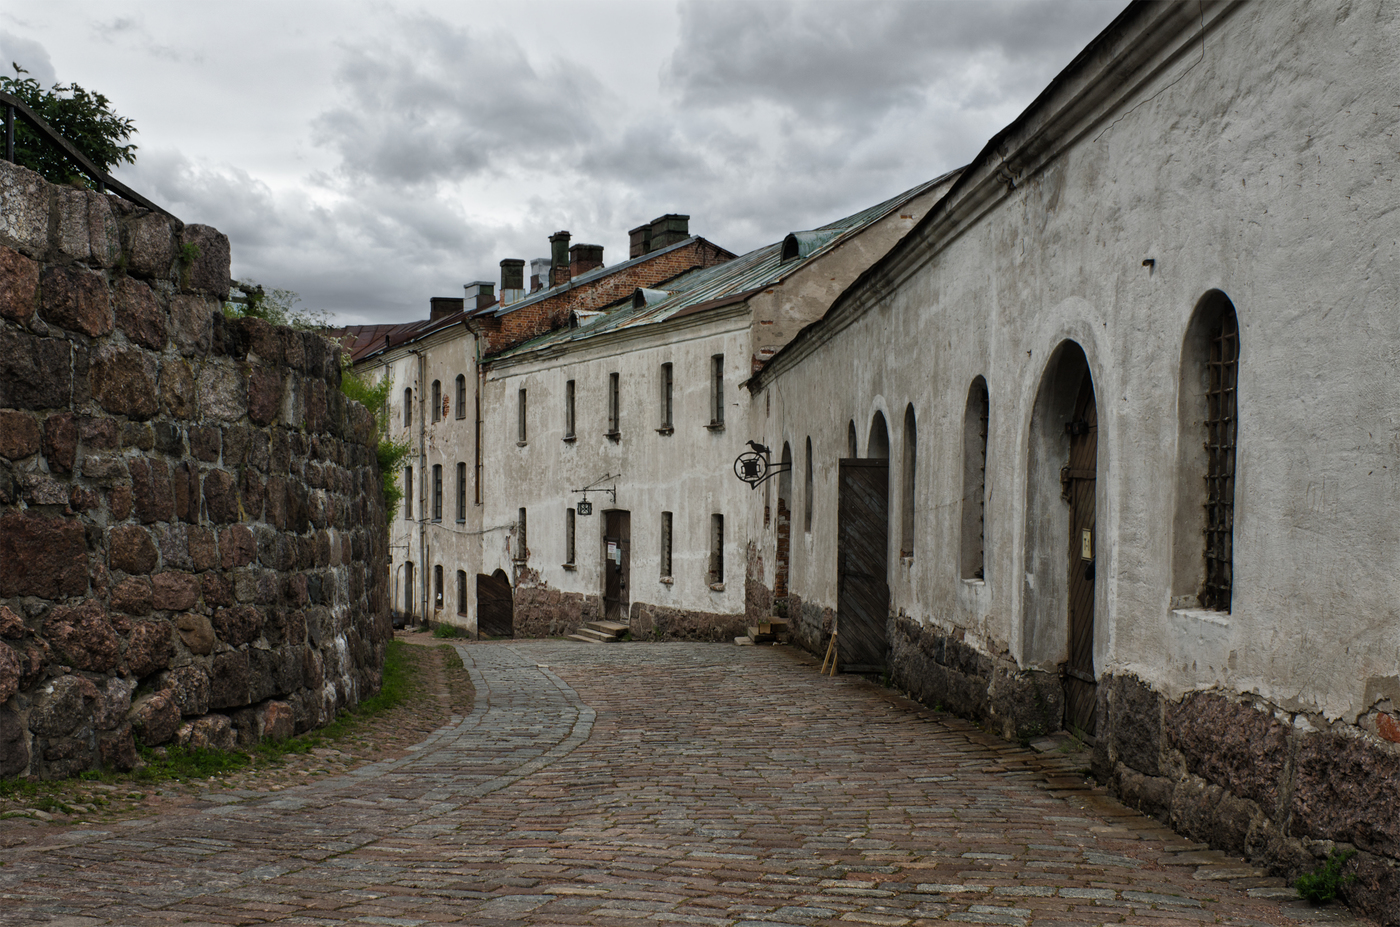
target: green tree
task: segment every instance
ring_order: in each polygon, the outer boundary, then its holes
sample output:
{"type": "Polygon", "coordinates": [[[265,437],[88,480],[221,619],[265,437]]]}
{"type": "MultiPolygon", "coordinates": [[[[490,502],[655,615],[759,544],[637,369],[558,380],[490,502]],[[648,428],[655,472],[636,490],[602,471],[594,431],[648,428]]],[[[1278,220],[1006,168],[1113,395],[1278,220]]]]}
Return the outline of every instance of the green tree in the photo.
{"type": "Polygon", "coordinates": [[[223,305],[224,316],[231,318],[249,317],[262,319],[272,324],[291,327],[300,330],[318,330],[330,327],[329,314],[323,310],[307,310],[296,307],[301,298],[296,292],[278,288],[267,291],[263,286],[252,281],[233,281],[230,288],[242,294],[233,297],[223,305]]]}
{"type": "Polygon", "coordinates": [[[404,461],[413,449],[409,439],[396,441],[389,437],[390,425],[389,393],[391,382],[388,376],[384,375],[374,382],[368,382],[355,372],[347,350],[343,355],[341,390],[350,398],[359,402],[375,415],[378,438],[377,454],[380,470],[387,522],[393,522],[403,495],[403,490],[399,483],[399,475],[404,461]]]}
{"type": "MultiPolygon", "coordinates": [[[[132,120],[114,113],[105,95],[91,92],[74,83],[66,85],[56,84],[47,91],[17,63],[13,63],[15,77],[0,76],[0,90],[18,98],[104,172],[108,172],[119,163],[134,163],[137,146],[126,142],[136,130],[132,120]]],[[[92,181],[55,146],[42,138],[26,123],[17,118],[15,128],[15,160],[21,165],[39,173],[52,182],[91,185],[92,181]]]]}

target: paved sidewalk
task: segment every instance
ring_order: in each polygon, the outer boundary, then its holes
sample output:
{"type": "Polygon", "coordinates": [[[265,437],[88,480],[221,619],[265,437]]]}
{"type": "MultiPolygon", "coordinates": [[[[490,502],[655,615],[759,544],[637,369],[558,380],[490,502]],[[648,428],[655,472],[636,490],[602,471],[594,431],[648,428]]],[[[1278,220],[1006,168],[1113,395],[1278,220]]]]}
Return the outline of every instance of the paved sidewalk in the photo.
{"type": "Polygon", "coordinates": [[[1033,753],[984,735],[970,725],[922,710],[856,679],[819,677],[811,660],[789,649],[688,644],[504,642],[458,645],[478,691],[473,712],[438,731],[407,757],[273,795],[214,792],[222,807],[61,835],[44,844],[0,852],[0,925],[301,924],[809,925],[814,924],[1150,925],[1356,923],[1337,908],[1315,909],[1275,898],[1278,888],[1061,775],[1033,753]]]}

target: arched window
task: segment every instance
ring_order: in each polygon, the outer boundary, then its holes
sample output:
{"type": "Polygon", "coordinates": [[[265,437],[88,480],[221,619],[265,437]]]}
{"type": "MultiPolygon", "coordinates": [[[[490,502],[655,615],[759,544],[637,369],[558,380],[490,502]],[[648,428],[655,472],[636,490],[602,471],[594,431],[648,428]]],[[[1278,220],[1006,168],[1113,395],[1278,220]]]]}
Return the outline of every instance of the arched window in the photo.
{"type": "Polygon", "coordinates": [[[985,478],[989,416],[989,395],[985,379],[978,375],[969,387],[963,426],[963,477],[961,555],[960,571],[963,579],[985,579],[985,478]]]}
{"type": "Polygon", "coordinates": [[[412,421],[412,388],[405,388],[403,394],[403,423],[405,428],[411,427],[412,421]]]}
{"type": "Polygon", "coordinates": [[[867,447],[866,457],[872,459],[889,459],[889,441],[888,430],[883,413],[877,411],[872,419],[867,447]]]}
{"type": "Polygon", "coordinates": [[[804,488],[804,531],[810,532],[812,528],[814,482],[813,475],[812,444],[810,436],[806,438],[805,457],[804,488]]]}
{"type": "Polygon", "coordinates": [[[859,458],[857,433],[855,424],[852,419],[848,424],[848,458],[859,458]]]}
{"type": "Polygon", "coordinates": [[[1179,422],[1177,496],[1173,558],[1173,601],[1178,606],[1194,606],[1226,612],[1231,610],[1233,591],[1233,534],[1238,407],[1237,392],[1240,344],[1238,319],[1233,304],[1224,293],[1213,289],[1197,303],[1183,343],[1178,403],[1179,422]]]}
{"type": "Polygon", "coordinates": [[[904,418],[903,453],[901,475],[901,556],[912,557],[914,550],[915,503],[917,455],[917,432],[915,412],[912,404],[907,406],[904,418]]]}
{"type": "Polygon", "coordinates": [[[466,415],[466,380],[465,376],[459,374],[456,378],[456,418],[460,420],[465,419],[466,415]]]}
{"type": "Polygon", "coordinates": [[[404,572],[404,598],[403,602],[404,608],[404,614],[410,623],[414,614],[414,564],[406,561],[404,572]]]}
{"type": "Polygon", "coordinates": [[[434,380],[431,386],[432,405],[431,416],[431,421],[436,422],[440,420],[442,416],[440,415],[442,395],[441,394],[441,384],[439,380],[434,380]]]}

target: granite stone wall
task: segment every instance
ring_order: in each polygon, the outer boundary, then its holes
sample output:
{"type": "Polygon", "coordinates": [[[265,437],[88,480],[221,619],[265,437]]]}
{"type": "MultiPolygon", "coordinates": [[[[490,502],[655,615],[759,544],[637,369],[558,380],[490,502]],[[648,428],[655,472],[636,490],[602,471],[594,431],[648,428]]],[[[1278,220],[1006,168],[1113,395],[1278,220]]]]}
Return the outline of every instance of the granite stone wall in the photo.
{"type": "Polygon", "coordinates": [[[320,337],[251,320],[226,323],[219,308],[229,289],[228,238],[96,192],[53,185],[15,164],[0,163],[0,776],[64,777],[103,764],[124,770],[138,763],[137,743],[226,746],[313,728],[377,689],[389,630],[383,512],[371,415],[339,392],[340,350],[320,337]]]}
{"type": "Polygon", "coordinates": [[[634,640],[651,641],[686,641],[733,642],[735,638],[747,634],[747,623],[744,615],[695,611],[643,603],[632,603],[629,615],[630,632],[634,640]]]}
{"type": "Polygon", "coordinates": [[[545,585],[522,585],[514,590],[513,630],[516,638],[536,638],[563,637],[575,633],[585,622],[602,619],[603,603],[601,596],[565,592],[545,585]]]}

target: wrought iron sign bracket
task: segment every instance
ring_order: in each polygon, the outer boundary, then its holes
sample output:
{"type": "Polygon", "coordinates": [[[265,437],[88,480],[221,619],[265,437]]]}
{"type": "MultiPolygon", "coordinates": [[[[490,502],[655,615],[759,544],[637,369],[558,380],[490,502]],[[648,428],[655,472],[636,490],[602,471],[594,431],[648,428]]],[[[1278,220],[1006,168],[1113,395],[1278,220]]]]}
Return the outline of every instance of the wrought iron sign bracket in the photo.
{"type": "Polygon", "coordinates": [[[578,516],[588,516],[592,514],[593,504],[588,500],[587,493],[591,491],[598,493],[609,493],[614,504],[616,504],[616,488],[615,484],[611,487],[600,487],[599,484],[609,480],[615,481],[621,474],[615,475],[606,475],[583,488],[571,490],[571,492],[582,494],[583,498],[576,503],[575,510],[578,516]]]}
{"type": "Polygon", "coordinates": [[[735,459],[734,470],[736,477],[750,485],[751,489],[756,489],[759,484],[774,476],[791,470],[791,463],[773,465],[769,456],[770,448],[751,440],[747,442],[751,449],[735,459]]]}

